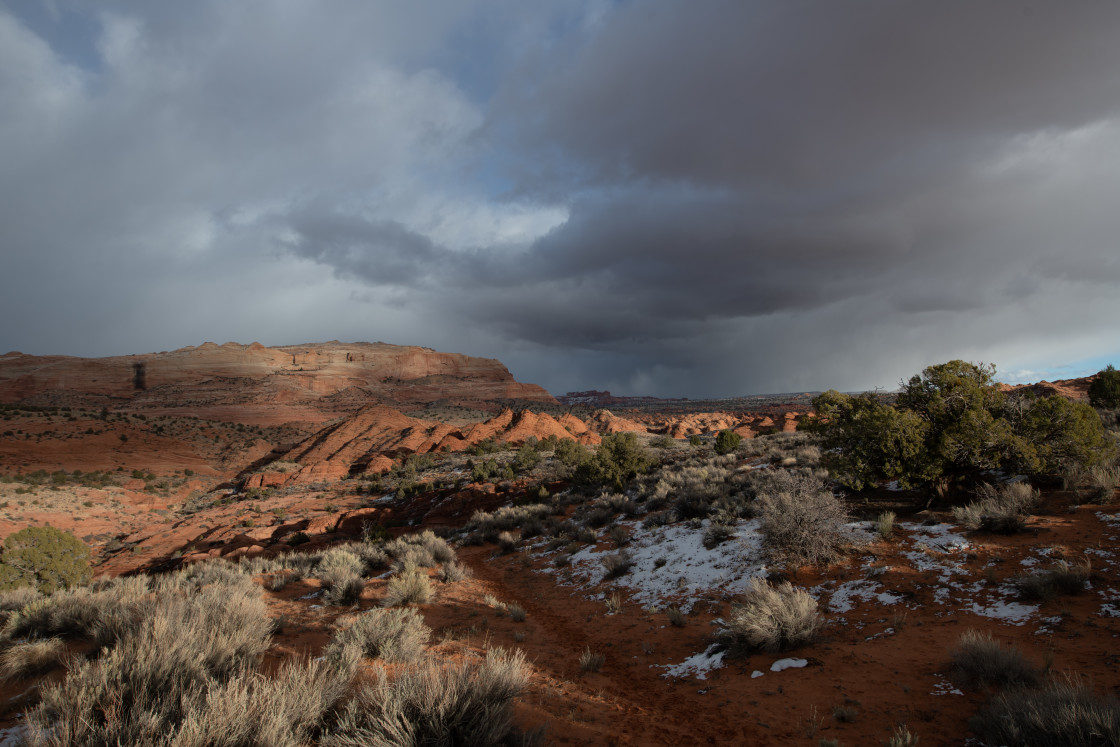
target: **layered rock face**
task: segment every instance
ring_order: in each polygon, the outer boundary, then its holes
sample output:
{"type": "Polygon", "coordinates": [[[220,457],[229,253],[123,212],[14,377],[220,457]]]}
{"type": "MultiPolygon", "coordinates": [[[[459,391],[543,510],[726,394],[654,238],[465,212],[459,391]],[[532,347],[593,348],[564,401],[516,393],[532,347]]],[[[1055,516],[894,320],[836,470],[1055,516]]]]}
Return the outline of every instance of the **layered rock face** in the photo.
{"type": "Polygon", "coordinates": [[[0,402],[163,411],[190,411],[201,416],[227,420],[250,419],[260,412],[254,408],[289,407],[289,419],[323,419],[378,403],[400,408],[442,401],[451,404],[519,400],[556,403],[542,387],[517,382],[500,361],[382,343],[346,343],[332,342],[268,348],[260,344],[210,343],[168,352],[90,359],[65,356],[33,356],[11,353],[0,356],[0,402]],[[298,411],[302,407],[321,416],[298,411]]]}
{"type": "Polygon", "coordinates": [[[349,475],[376,474],[388,469],[402,456],[440,451],[460,451],[488,439],[518,445],[533,437],[542,440],[552,436],[575,439],[586,444],[598,444],[601,438],[577,418],[566,415],[557,420],[549,415],[527,411],[515,412],[508,408],[489,420],[462,428],[438,422],[409,417],[394,409],[373,405],[338,423],[326,427],[318,433],[277,456],[278,462],[299,465],[293,472],[264,471],[249,476],[245,486],[252,488],[335,480],[349,475]]]}

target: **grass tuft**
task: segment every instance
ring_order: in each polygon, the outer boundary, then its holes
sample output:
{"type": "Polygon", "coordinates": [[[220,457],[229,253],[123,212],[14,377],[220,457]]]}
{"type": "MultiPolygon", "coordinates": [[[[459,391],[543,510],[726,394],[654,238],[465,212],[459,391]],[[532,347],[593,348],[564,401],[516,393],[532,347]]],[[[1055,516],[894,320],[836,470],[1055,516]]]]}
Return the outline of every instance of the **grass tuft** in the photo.
{"type": "Polygon", "coordinates": [[[769,582],[755,578],[751,582],[741,602],[733,605],[728,622],[728,633],[734,646],[749,651],[779,652],[805,644],[812,640],[820,623],[816,601],[806,591],[793,588],[788,582],[773,586],[769,582]]]}

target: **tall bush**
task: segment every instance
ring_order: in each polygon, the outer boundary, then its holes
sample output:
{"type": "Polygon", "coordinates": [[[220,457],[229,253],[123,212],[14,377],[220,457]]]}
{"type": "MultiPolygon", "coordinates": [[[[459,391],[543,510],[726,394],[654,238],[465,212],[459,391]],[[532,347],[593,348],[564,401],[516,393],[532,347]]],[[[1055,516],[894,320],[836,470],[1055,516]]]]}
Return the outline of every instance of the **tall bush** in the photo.
{"type": "Polygon", "coordinates": [[[72,534],[49,526],[25,528],[10,535],[5,539],[0,557],[0,591],[23,587],[36,587],[44,594],[86,583],[90,577],[90,549],[72,534]]]}
{"type": "Polygon", "coordinates": [[[1090,383],[1088,391],[1089,400],[1091,406],[1104,409],[1115,409],[1120,408],[1120,372],[1110,363],[1106,368],[1100,371],[1090,383]]]}
{"type": "Polygon", "coordinates": [[[1109,458],[1113,449],[1098,415],[1089,406],[1056,396],[1037,398],[1028,393],[1005,394],[993,381],[994,367],[957,360],[929,367],[903,384],[894,406],[871,394],[852,396],[829,390],[814,399],[815,414],[808,426],[823,437],[824,463],[843,484],[857,490],[883,480],[896,480],[905,488],[944,478],[957,478],[992,469],[1010,469],[1028,474],[1057,473],[1073,465],[1090,466],[1109,458]]]}

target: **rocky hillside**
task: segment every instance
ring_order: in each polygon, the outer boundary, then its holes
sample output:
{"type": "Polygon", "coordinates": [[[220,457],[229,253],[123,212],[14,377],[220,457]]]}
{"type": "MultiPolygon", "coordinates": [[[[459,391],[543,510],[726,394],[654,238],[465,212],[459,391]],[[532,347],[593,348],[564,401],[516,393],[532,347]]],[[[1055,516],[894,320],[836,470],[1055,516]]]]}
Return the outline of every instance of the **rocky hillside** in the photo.
{"type": "Polygon", "coordinates": [[[14,352],[0,356],[0,402],[181,414],[238,422],[267,422],[271,420],[326,420],[376,403],[404,409],[422,404],[441,403],[485,408],[495,401],[514,400],[555,404],[555,400],[542,387],[517,382],[500,361],[439,352],[426,348],[375,343],[330,342],[268,348],[260,344],[210,343],[168,352],[91,359],[66,356],[31,356],[14,352]]]}

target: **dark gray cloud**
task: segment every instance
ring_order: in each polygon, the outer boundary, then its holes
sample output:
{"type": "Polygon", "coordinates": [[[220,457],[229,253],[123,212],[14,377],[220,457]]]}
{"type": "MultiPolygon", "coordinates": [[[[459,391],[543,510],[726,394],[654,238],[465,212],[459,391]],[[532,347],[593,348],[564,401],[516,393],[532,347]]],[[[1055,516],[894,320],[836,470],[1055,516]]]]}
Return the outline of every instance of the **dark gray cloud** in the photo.
{"type": "Polygon", "coordinates": [[[1056,370],[1065,363],[1120,353],[1111,321],[1120,311],[1116,200],[1120,185],[1120,7],[1112,3],[974,2],[640,2],[483,0],[429,4],[295,5],[262,0],[171,5],[119,0],[95,6],[61,0],[40,6],[0,1],[0,240],[3,248],[1,349],[101,355],[234,339],[275,344],[318,339],[382,339],[502,358],[519,377],[558,390],[589,388],[691,396],[892,385],[925,365],[952,357],[992,360],[1015,376],[1056,370]]]}

